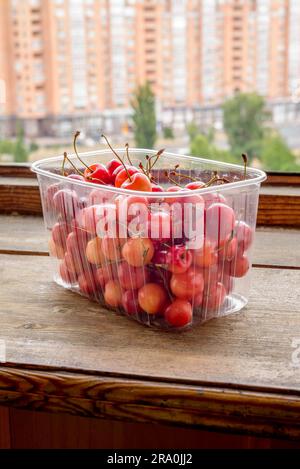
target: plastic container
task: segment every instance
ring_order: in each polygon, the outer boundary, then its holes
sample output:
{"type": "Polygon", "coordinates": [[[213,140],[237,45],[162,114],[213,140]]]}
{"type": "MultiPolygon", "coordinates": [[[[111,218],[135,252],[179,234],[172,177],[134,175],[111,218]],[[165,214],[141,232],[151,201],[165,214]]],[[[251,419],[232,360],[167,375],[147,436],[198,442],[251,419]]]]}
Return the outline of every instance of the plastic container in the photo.
{"type": "MultiPolygon", "coordinates": [[[[216,170],[219,176],[229,182],[195,190],[186,189],[175,192],[139,192],[75,180],[61,175],[62,156],[42,160],[33,164],[32,168],[38,175],[45,224],[49,234],[49,251],[54,260],[54,279],[60,285],[98,302],[105,307],[147,325],[172,330],[181,329],[241,310],[248,302],[252,247],[254,237],[260,184],[266,177],[265,173],[257,169],[248,168],[245,180],[243,167],[204,159],[173,154],[166,152],[159,160],[155,170],[155,177],[158,184],[167,189],[165,170],[169,170],[177,164],[183,185],[190,181],[189,177],[209,181],[216,170]]],[[[105,164],[114,157],[110,150],[80,154],[81,158],[89,165],[98,162],[105,164]]],[[[136,167],[141,160],[145,165],[145,156],[153,154],[151,150],[131,149],[130,154],[132,162],[136,167]]],[[[84,169],[75,156],[70,155],[80,170],[84,169]]],[[[117,149],[118,154],[125,157],[125,149],[117,149]]],[[[75,171],[68,165],[68,171],[75,171]]]]}

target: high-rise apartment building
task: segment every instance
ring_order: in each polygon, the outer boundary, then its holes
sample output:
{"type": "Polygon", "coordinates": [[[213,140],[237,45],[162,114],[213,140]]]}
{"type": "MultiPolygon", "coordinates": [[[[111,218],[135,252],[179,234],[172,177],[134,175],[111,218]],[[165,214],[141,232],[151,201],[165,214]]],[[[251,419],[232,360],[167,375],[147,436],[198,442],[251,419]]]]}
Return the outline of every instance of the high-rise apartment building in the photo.
{"type": "Polygon", "coordinates": [[[105,119],[109,131],[116,119],[119,125],[127,118],[132,94],[137,85],[149,80],[157,97],[158,108],[166,115],[177,110],[187,114],[200,107],[217,105],[238,91],[257,91],[270,100],[290,98],[300,93],[300,1],[294,0],[0,0],[0,99],[0,117],[4,124],[23,119],[29,133],[62,133],[70,130],[73,121],[79,122],[83,119],[99,129],[99,119],[105,119]]]}

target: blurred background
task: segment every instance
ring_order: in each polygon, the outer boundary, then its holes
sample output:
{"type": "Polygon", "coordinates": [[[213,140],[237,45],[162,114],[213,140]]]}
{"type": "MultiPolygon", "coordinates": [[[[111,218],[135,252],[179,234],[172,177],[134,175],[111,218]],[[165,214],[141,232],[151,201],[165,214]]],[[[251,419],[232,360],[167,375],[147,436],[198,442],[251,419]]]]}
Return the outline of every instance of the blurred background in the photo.
{"type": "Polygon", "coordinates": [[[71,151],[74,131],[80,130],[80,150],[88,150],[105,146],[100,137],[103,131],[115,145],[122,146],[126,143],[143,147],[164,147],[170,150],[232,162],[241,162],[241,152],[247,152],[252,165],[266,169],[285,171],[300,171],[300,0],[36,0],[0,0],[0,162],[30,161],[58,154],[65,150],[71,151]]]}

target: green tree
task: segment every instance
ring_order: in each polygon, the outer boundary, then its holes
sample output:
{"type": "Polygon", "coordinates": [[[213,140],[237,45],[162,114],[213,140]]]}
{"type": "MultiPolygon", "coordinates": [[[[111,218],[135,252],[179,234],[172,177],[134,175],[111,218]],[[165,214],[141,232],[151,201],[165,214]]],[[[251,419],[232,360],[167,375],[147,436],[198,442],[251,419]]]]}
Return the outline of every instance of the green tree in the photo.
{"type": "Polygon", "coordinates": [[[216,146],[212,144],[206,136],[202,134],[197,134],[191,142],[190,147],[190,151],[191,155],[196,156],[202,157],[208,159],[212,159],[230,163],[240,163],[240,158],[233,155],[229,152],[225,150],[217,148],[216,146]]]}
{"type": "Polygon", "coordinates": [[[20,126],[18,126],[17,133],[17,138],[14,146],[14,150],[13,153],[15,162],[26,162],[28,158],[29,153],[24,141],[24,129],[20,126]]]}
{"type": "Polygon", "coordinates": [[[163,137],[166,139],[174,139],[174,135],[173,130],[171,127],[164,127],[163,130],[163,137]]]}
{"type": "Polygon", "coordinates": [[[295,155],[293,154],[284,140],[280,135],[276,134],[274,135],[270,135],[264,139],[260,156],[261,161],[263,169],[268,170],[293,171],[300,171],[300,165],[297,165],[295,155]]]}
{"type": "Polygon", "coordinates": [[[139,86],[135,93],[131,104],[134,112],[133,115],[133,122],[135,142],[138,147],[145,148],[153,148],[157,137],[156,130],[155,98],[155,97],[148,82],[140,87],[139,86]]]}
{"type": "Polygon", "coordinates": [[[223,106],[223,110],[224,114],[223,119],[224,128],[233,154],[238,155],[246,152],[251,159],[260,153],[262,141],[265,135],[266,125],[269,114],[265,108],[265,102],[263,98],[255,93],[239,93],[233,98],[225,102],[223,106]]]}

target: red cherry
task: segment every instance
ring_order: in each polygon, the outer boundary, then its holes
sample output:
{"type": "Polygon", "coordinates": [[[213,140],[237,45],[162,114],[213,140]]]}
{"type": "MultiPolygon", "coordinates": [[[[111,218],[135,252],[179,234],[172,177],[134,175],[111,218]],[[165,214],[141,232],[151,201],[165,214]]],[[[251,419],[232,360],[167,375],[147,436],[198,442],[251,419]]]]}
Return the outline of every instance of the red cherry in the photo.
{"type": "Polygon", "coordinates": [[[226,205],[226,200],[224,196],[222,194],[218,193],[209,193],[203,195],[204,200],[206,209],[210,207],[212,204],[217,203],[221,203],[226,205]]]}
{"type": "Polygon", "coordinates": [[[149,192],[152,191],[152,185],[149,179],[145,174],[141,173],[135,173],[128,178],[121,184],[121,188],[125,189],[141,191],[149,192]]]}
{"type": "Polygon", "coordinates": [[[131,266],[126,262],[122,262],[118,267],[118,279],[121,286],[123,288],[126,290],[134,290],[138,289],[144,285],[147,281],[149,276],[146,269],[142,267],[135,267],[131,266]]]}
{"type": "Polygon", "coordinates": [[[235,221],[235,217],[234,212],[232,208],[224,204],[220,203],[215,203],[210,206],[206,211],[206,215],[205,219],[206,225],[205,227],[206,231],[206,235],[209,239],[211,241],[218,245],[220,242],[224,242],[231,234],[234,227],[235,221]]]}
{"type": "Polygon", "coordinates": [[[54,225],[52,229],[52,236],[55,243],[55,244],[61,246],[65,251],[66,247],[66,241],[67,237],[71,230],[71,225],[64,222],[59,222],[54,225]]]}
{"type": "Polygon", "coordinates": [[[138,292],[133,290],[128,290],[123,293],[122,300],[122,305],[126,313],[130,315],[134,315],[138,314],[142,312],[142,310],[139,305],[138,298],[138,292]]]}
{"type": "MultiPolygon", "coordinates": [[[[131,176],[136,173],[140,173],[139,169],[133,166],[126,166],[126,171],[124,167],[119,170],[115,178],[115,187],[121,187],[124,182],[128,179],[128,174],[131,176]]],[[[119,169],[118,167],[117,170],[119,169]]]]}
{"type": "Polygon", "coordinates": [[[239,278],[245,276],[248,271],[250,267],[249,258],[245,255],[243,255],[243,256],[235,258],[230,264],[230,274],[231,276],[239,278]]]}
{"type": "Polygon", "coordinates": [[[152,192],[163,192],[164,190],[161,186],[154,184],[152,184],[152,192]]]}
{"type": "Polygon", "coordinates": [[[183,327],[191,323],[192,319],[192,306],[188,301],[180,299],[175,299],[174,302],[169,305],[166,309],[164,315],[165,319],[171,326],[178,327],[183,327]]]}
{"type": "Polygon", "coordinates": [[[104,165],[100,163],[97,163],[90,165],[88,169],[87,167],[84,172],[84,176],[86,181],[88,182],[92,182],[98,184],[102,184],[106,185],[111,183],[111,176],[104,165]]]}
{"type": "Polygon", "coordinates": [[[114,173],[115,169],[119,167],[123,167],[122,163],[118,160],[116,159],[112,159],[106,164],[106,168],[111,177],[111,183],[114,184],[115,179],[116,175],[114,175],[114,173]]]}
{"type": "Polygon", "coordinates": [[[205,183],[201,181],[195,181],[191,182],[187,184],[186,184],[185,188],[192,190],[200,189],[205,187],[205,183]]]}
{"type": "Polygon", "coordinates": [[[185,246],[175,245],[170,248],[167,254],[166,262],[168,270],[176,274],[181,274],[187,271],[191,265],[193,257],[191,251],[187,250],[185,246]]]}
{"type": "Polygon", "coordinates": [[[243,253],[248,250],[251,245],[253,241],[254,234],[252,229],[251,229],[249,225],[242,221],[237,221],[235,227],[236,235],[238,243],[239,250],[243,253]]]}
{"type": "Polygon", "coordinates": [[[210,290],[209,295],[204,297],[203,302],[203,308],[209,311],[216,311],[220,309],[224,302],[226,297],[226,290],[223,284],[219,282],[218,282],[213,289],[210,290]]]}
{"type": "Polygon", "coordinates": [[[90,270],[88,270],[84,272],[78,277],[78,282],[79,288],[82,294],[88,297],[95,298],[99,289],[94,271],[90,270]]]}
{"type": "Polygon", "coordinates": [[[170,283],[170,287],[173,294],[179,298],[188,300],[192,298],[202,292],[204,287],[204,281],[203,274],[199,271],[193,268],[191,268],[184,273],[178,274],[173,274],[170,283]]]}
{"type": "MultiPolygon", "coordinates": [[[[177,203],[181,203],[183,202],[181,197],[177,196],[173,196],[175,197],[167,197],[165,198],[165,202],[169,204],[177,203]]],[[[167,188],[167,192],[179,192],[183,190],[178,186],[171,186],[167,188]]]]}
{"type": "Polygon", "coordinates": [[[231,234],[230,236],[227,240],[223,241],[220,242],[218,250],[219,259],[222,260],[232,261],[235,257],[237,255],[237,251],[238,247],[237,240],[235,237],[231,239],[231,234]]]}

